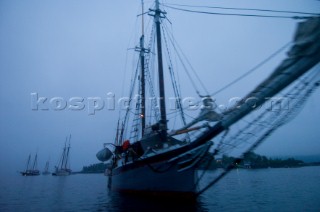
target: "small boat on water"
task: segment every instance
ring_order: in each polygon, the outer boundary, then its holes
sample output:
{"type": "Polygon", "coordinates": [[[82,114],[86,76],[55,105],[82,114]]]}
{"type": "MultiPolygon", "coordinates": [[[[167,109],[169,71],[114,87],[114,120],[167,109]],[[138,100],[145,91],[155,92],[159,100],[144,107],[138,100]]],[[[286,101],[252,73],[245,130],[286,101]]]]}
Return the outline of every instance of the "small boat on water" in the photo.
{"type": "Polygon", "coordinates": [[[31,168],[30,164],[31,166],[30,161],[31,163],[31,155],[30,153],[27,161],[27,163],[26,170],[22,172],[21,171],[22,176],[36,176],[40,175],[40,173],[38,169],[37,168],[37,154],[35,155],[34,160],[31,168]]]}
{"type": "Polygon", "coordinates": [[[58,164],[59,165],[55,166],[55,171],[51,174],[54,176],[66,176],[70,175],[72,171],[70,168],[70,160],[69,162],[70,154],[70,145],[71,135],[70,135],[68,140],[68,136],[66,139],[65,145],[63,149],[63,151],[58,164]],[[67,144],[68,142],[68,146],[67,144]]]}

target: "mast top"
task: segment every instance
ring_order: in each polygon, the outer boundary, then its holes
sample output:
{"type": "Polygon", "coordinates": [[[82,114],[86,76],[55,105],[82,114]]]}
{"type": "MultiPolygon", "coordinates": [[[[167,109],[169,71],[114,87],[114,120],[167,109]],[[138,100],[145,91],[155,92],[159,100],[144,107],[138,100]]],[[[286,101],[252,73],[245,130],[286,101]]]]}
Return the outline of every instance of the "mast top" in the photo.
{"type": "Polygon", "coordinates": [[[142,36],[144,36],[144,0],[141,0],[142,8],[142,30],[141,33],[142,31],[142,36]]]}

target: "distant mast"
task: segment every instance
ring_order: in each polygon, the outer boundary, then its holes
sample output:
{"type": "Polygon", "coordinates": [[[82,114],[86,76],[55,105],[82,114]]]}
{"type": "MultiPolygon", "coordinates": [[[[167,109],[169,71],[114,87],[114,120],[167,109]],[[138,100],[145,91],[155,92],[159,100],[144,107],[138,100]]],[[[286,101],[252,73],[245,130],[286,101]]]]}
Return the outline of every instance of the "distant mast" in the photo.
{"type": "Polygon", "coordinates": [[[48,172],[49,168],[49,161],[47,161],[45,167],[45,172],[48,172]]]}
{"type": "Polygon", "coordinates": [[[69,142],[68,146],[66,150],[65,164],[66,165],[64,166],[66,170],[68,167],[69,157],[70,145],[71,137],[71,133],[69,137],[69,142]]]}
{"type": "Polygon", "coordinates": [[[65,159],[66,153],[66,148],[67,140],[67,136],[66,138],[65,145],[63,149],[62,160],[60,167],[60,169],[63,169],[66,158],[65,159]]]}
{"type": "Polygon", "coordinates": [[[26,173],[29,169],[29,166],[31,158],[31,154],[29,154],[29,155],[26,168],[26,173]]]}
{"type": "Polygon", "coordinates": [[[34,159],[33,167],[32,170],[35,170],[37,166],[37,152],[34,159]]]}
{"type": "Polygon", "coordinates": [[[160,112],[161,116],[160,125],[161,133],[163,137],[164,140],[166,140],[167,134],[167,122],[166,113],[165,92],[164,82],[163,65],[162,55],[161,34],[160,22],[161,14],[163,14],[163,13],[159,8],[159,0],[155,0],[155,13],[154,18],[156,26],[157,45],[158,65],[159,82],[160,108],[160,112]]]}

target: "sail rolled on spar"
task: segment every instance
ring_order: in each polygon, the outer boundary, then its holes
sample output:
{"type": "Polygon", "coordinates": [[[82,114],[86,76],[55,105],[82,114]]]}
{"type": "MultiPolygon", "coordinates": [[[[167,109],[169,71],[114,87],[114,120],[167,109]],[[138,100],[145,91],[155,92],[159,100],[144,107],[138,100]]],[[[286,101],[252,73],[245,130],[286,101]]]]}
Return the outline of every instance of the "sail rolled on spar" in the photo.
{"type": "Polygon", "coordinates": [[[193,142],[194,146],[200,145],[208,141],[227,129],[242,118],[250,113],[267,101],[269,98],[274,96],[310,70],[320,62],[320,17],[310,17],[306,21],[299,23],[293,40],[293,45],[287,54],[287,58],[272,72],[272,74],[261,83],[240,101],[234,106],[222,114],[222,120],[218,122],[199,137],[193,142]],[[247,99],[255,99],[254,106],[251,101],[248,105],[247,99]]]}
{"type": "Polygon", "coordinates": [[[320,17],[312,17],[303,22],[299,23],[295,34],[292,48],[287,52],[288,57],[273,71],[271,75],[262,82],[236,105],[225,113],[224,120],[222,120],[222,126],[228,127],[255,109],[251,106],[253,105],[245,103],[247,99],[255,99],[255,107],[257,107],[264,103],[268,98],[272,97],[285,88],[311,69],[320,62],[320,17]]]}

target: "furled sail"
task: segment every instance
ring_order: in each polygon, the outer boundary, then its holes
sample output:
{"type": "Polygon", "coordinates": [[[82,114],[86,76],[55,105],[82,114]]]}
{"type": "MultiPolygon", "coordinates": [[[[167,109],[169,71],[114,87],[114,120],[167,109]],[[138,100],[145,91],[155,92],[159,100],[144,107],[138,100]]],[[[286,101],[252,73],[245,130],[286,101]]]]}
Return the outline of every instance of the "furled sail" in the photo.
{"type": "Polygon", "coordinates": [[[229,126],[250,112],[254,109],[252,102],[248,103],[248,99],[255,101],[254,108],[262,104],[269,98],[273,96],[286,87],[301,76],[308,71],[320,61],[320,17],[314,17],[316,18],[311,18],[306,21],[299,24],[294,37],[294,44],[288,53],[288,57],[277,67],[273,73],[245,97],[226,114],[227,115],[223,121],[223,126],[229,126]]]}
{"type": "Polygon", "coordinates": [[[299,23],[294,38],[292,47],[287,54],[288,56],[275,70],[270,76],[261,83],[241,101],[223,114],[223,118],[196,140],[197,144],[206,142],[220,133],[229,127],[261,105],[269,99],[285,88],[319,63],[320,59],[320,17],[312,17],[303,22],[299,23]],[[253,100],[248,103],[248,99],[253,100]],[[254,104],[251,102],[254,101],[254,104]]]}

